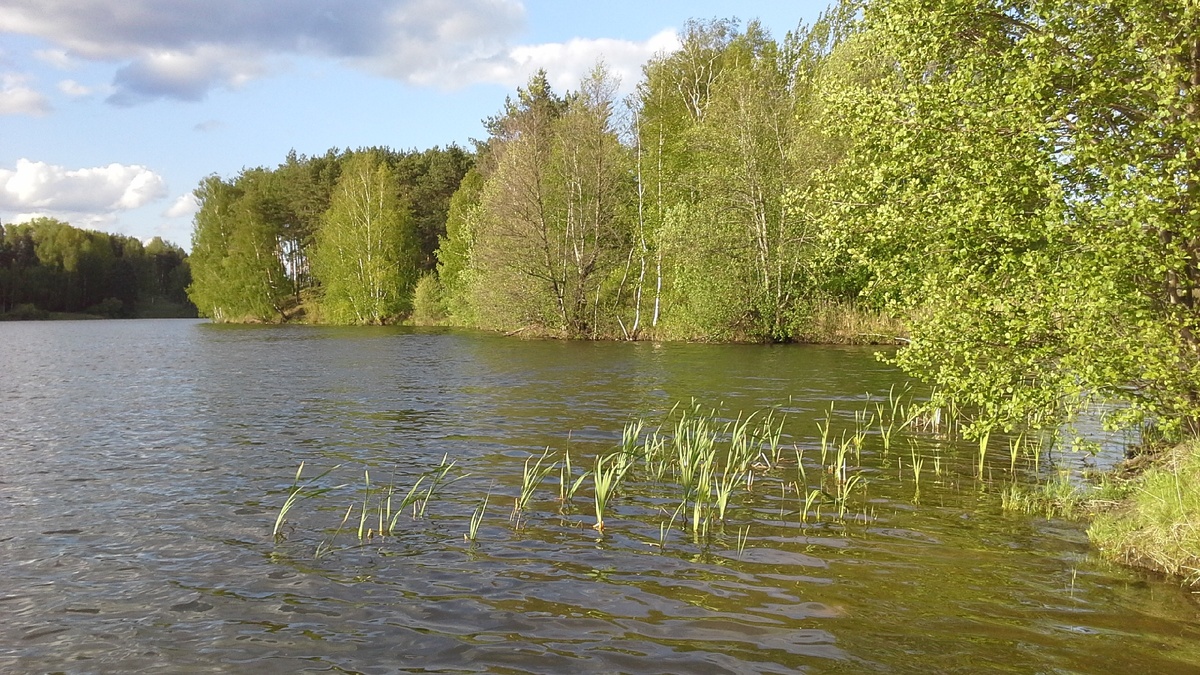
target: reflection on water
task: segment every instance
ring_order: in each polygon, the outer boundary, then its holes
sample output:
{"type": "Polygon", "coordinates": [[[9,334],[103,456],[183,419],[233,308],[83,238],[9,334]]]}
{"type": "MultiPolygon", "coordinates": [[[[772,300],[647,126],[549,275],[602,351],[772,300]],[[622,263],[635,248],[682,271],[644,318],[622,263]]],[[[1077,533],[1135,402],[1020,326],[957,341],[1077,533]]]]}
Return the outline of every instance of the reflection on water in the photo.
{"type": "MultiPolygon", "coordinates": [[[[537,494],[532,513],[514,525],[507,516],[528,453],[569,447],[579,461],[616,443],[625,421],[658,416],[691,397],[735,414],[772,406],[787,414],[786,441],[809,453],[809,485],[816,483],[817,418],[835,400],[834,422],[846,428],[867,395],[883,398],[900,377],[864,349],[536,342],[465,332],[392,328],[226,327],[187,321],[0,323],[0,453],[0,561],[0,670],[7,672],[305,672],[981,672],[1183,672],[1200,667],[1196,605],[1184,590],[1093,559],[1080,525],[1002,513],[998,480],[975,480],[972,449],[923,438],[920,453],[938,453],[940,476],[927,465],[916,505],[905,446],[887,457],[869,443],[861,461],[868,484],[850,520],[804,519],[794,466],[743,497],[706,546],[678,527],[660,550],[660,525],[671,502],[648,484],[629,488],[602,539],[595,533],[585,499],[563,514],[549,484],[537,494]],[[448,486],[422,519],[401,518],[397,536],[356,547],[344,533],[332,553],[315,557],[361,489],[362,469],[405,489],[447,453],[468,476],[448,486]],[[298,506],[282,543],[268,535],[300,461],[316,473],[340,465],[325,482],[347,486],[298,506]],[[491,505],[474,546],[463,540],[470,514],[488,491],[491,505]]],[[[996,474],[1007,471],[1009,458],[996,456],[996,474]]]]}

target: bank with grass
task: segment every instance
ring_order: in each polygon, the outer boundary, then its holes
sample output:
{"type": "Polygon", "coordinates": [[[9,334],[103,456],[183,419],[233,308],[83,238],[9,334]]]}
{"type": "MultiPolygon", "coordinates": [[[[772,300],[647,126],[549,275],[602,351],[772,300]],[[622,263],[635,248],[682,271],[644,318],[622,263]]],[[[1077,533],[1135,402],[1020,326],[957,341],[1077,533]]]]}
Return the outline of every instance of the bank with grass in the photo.
{"type": "Polygon", "coordinates": [[[1141,567],[1179,578],[1189,585],[1200,585],[1200,489],[1200,440],[1194,439],[1140,459],[1134,474],[1123,480],[1123,498],[1101,510],[1094,517],[1088,531],[1089,538],[1105,557],[1120,563],[1141,567]]]}

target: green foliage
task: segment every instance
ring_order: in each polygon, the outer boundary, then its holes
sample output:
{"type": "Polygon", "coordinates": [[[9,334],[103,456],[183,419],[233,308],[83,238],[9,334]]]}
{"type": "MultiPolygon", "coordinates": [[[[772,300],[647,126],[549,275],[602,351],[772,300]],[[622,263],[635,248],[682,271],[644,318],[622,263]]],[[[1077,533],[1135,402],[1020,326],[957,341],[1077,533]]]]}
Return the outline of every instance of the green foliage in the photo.
{"type": "MultiPolygon", "coordinates": [[[[276,169],[249,169],[230,181],[214,176],[205,179],[195,193],[201,205],[194,224],[193,251],[197,258],[190,292],[204,315],[219,321],[329,320],[341,323],[376,322],[407,311],[418,272],[432,270],[437,244],[443,235],[450,199],[474,158],[456,145],[445,149],[399,152],[384,147],[341,152],[333,149],[320,156],[309,157],[291,152],[276,169]],[[395,241],[378,242],[364,249],[366,239],[357,239],[360,250],[398,249],[404,261],[396,290],[380,296],[384,314],[364,307],[352,290],[372,275],[347,262],[357,251],[352,247],[326,247],[323,258],[317,251],[319,243],[337,239],[326,225],[332,218],[341,224],[359,222],[349,206],[347,168],[365,154],[376,159],[387,185],[376,185],[376,194],[387,195],[386,214],[376,210],[373,223],[395,218],[400,226],[384,225],[395,241]],[[321,307],[312,300],[322,294],[330,305],[321,307]],[[317,269],[324,264],[327,276],[321,279],[317,269]]],[[[346,245],[366,231],[359,227],[359,235],[347,235],[346,245]]]]}
{"type": "Polygon", "coordinates": [[[413,303],[412,320],[419,325],[437,325],[446,318],[446,312],[442,286],[436,275],[432,273],[427,273],[420,278],[413,293],[413,303]]]}
{"type": "Polygon", "coordinates": [[[150,303],[171,307],[173,315],[194,316],[194,311],[184,293],[188,280],[187,257],[182,250],[156,239],[146,248],[137,240],[129,237],[79,229],[52,218],[36,218],[26,223],[4,226],[0,238],[0,313],[7,313],[8,318],[47,318],[50,312],[88,313],[109,317],[130,317],[146,315],[150,303]]]}
{"type": "Polygon", "coordinates": [[[897,360],[976,415],[975,431],[1052,424],[1098,400],[1127,402],[1124,423],[1153,422],[1169,437],[1198,430],[1200,358],[1196,340],[1199,234],[1195,207],[1200,190],[1195,154],[1200,128],[1200,50],[1196,50],[1200,11],[1190,3],[1126,1],[1099,6],[1055,0],[1032,2],[965,0],[934,5],[918,0],[887,0],[868,6],[862,32],[850,41],[852,72],[827,89],[825,127],[841,130],[850,153],[826,185],[827,228],[869,274],[869,294],[873,303],[889,303],[914,317],[911,346],[897,360]]]}
{"type": "Polygon", "coordinates": [[[448,314],[457,324],[474,325],[476,321],[471,299],[472,281],[471,260],[485,179],[479,169],[472,169],[463,178],[459,187],[450,200],[446,224],[446,234],[440,238],[437,254],[438,262],[438,278],[441,282],[445,307],[448,314]]]}
{"type": "Polygon", "coordinates": [[[412,309],[412,288],[416,283],[418,250],[413,224],[406,205],[396,190],[393,171],[377,153],[361,151],[344,162],[330,206],[323,219],[312,256],[314,273],[323,286],[322,313],[329,320],[336,323],[380,324],[412,309]]]}
{"type": "MultiPolygon", "coordinates": [[[[576,337],[597,337],[609,331],[602,324],[612,316],[605,281],[624,261],[628,245],[629,216],[626,209],[630,194],[628,154],[619,142],[613,120],[615,83],[600,65],[581,85],[580,91],[564,99],[554,94],[541,72],[507,104],[504,113],[488,121],[490,170],[480,194],[478,210],[463,219],[470,223],[468,271],[452,274],[457,286],[465,276],[469,281],[469,303],[480,326],[504,330],[533,329],[576,337]]],[[[460,264],[464,245],[445,258],[445,263],[460,264]]]]}
{"type": "Polygon", "coordinates": [[[1106,556],[1119,562],[1146,567],[1183,578],[1193,585],[1200,583],[1200,493],[1194,488],[1200,480],[1200,448],[1194,441],[1164,452],[1155,465],[1133,479],[1128,490],[1129,497],[1119,506],[1098,516],[1088,530],[1089,537],[1106,556]]]}
{"type": "Polygon", "coordinates": [[[275,205],[271,193],[270,176],[262,170],[245,171],[234,184],[213,176],[204,179],[194,193],[201,206],[195,217],[191,259],[193,282],[188,294],[202,314],[219,322],[248,320],[267,321],[284,318],[283,301],[291,291],[278,250],[281,229],[272,217],[275,205]]]}

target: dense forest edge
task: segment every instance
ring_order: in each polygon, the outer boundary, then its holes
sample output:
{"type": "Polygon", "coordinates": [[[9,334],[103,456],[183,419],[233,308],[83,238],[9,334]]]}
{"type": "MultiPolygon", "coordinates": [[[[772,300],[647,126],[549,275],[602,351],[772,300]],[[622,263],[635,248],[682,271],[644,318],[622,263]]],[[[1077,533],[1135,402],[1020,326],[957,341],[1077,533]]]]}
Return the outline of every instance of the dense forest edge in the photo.
{"type": "MultiPolygon", "coordinates": [[[[1101,4],[1059,0],[842,0],[814,22],[774,39],[757,22],[689,21],[678,50],[651,58],[628,97],[602,62],[570,92],[555,92],[542,72],[506,99],[472,148],[332,150],[321,156],[289,155],[280,166],[206,178],[198,188],[187,295],[202,315],[219,322],[410,323],[476,327],[515,335],[580,339],[782,342],[901,342],[893,362],[936,388],[929,409],[958,411],[967,435],[1058,433],[1082,414],[1101,414],[1108,427],[1136,432],[1134,478],[1118,477],[1120,499],[1094,498],[1093,540],[1113,558],[1200,580],[1200,460],[1200,5],[1182,0],[1118,0],[1101,4]]],[[[87,286],[62,258],[62,288],[76,284],[74,308],[126,297],[87,286]]]]}
{"type": "Polygon", "coordinates": [[[191,278],[186,254],[181,248],[156,237],[146,244],[135,238],[76,228],[59,220],[41,217],[17,225],[5,224],[0,232],[0,320],[72,319],[89,318],[184,318],[197,316],[197,310],[186,294],[191,278]]]}

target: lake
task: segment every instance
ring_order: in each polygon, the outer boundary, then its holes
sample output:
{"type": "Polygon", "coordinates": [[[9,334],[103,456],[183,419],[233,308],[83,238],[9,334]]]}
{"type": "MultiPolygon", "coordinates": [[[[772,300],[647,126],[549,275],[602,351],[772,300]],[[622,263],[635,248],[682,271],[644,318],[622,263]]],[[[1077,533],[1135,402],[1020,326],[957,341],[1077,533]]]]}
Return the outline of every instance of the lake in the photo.
{"type": "Polygon", "coordinates": [[[994,440],[980,472],[974,443],[899,431],[885,449],[882,426],[864,428],[905,386],[905,378],[866,348],[533,341],[442,329],[227,326],[177,321],[0,323],[0,563],[0,672],[360,672],[549,673],[1200,672],[1200,618],[1195,595],[1168,581],[1104,563],[1089,549],[1083,524],[1003,511],[1004,487],[1089,458],[1045,456],[1012,462],[1002,439],[994,440]],[[620,442],[625,423],[644,417],[650,426],[693,401],[725,421],[770,409],[782,452],[756,466],[753,483],[741,483],[725,517],[694,534],[675,488],[633,472],[597,533],[590,481],[564,505],[556,470],[537,486],[525,511],[512,518],[527,458],[570,451],[576,477],[620,442]],[[454,462],[425,504],[409,504],[386,536],[357,537],[364,501],[376,530],[380,490],[393,485],[395,503],[434,484],[434,469],[454,462]],[[824,424],[831,448],[863,434],[853,452],[854,492],[836,508],[819,446],[824,424]],[[302,490],[276,537],[271,534],[303,461],[302,490]],[[478,512],[476,540],[465,537],[478,512]]]}

